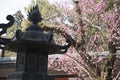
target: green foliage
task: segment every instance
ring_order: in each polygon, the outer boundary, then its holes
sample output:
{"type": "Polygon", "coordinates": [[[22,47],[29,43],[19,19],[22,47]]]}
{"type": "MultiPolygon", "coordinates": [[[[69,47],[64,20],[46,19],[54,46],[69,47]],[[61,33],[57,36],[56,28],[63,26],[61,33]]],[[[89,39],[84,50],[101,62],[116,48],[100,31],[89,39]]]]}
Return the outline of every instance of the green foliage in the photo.
{"type": "Polygon", "coordinates": [[[22,23],[21,24],[21,30],[24,31],[25,31],[25,30],[30,24],[31,23],[27,20],[23,19],[22,23]]]}
{"type": "Polygon", "coordinates": [[[12,38],[15,34],[15,31],[17,27],[14,23],[14,25],[7,29],[7,33],[6,33],[8,37],[12,38]]]}
{"type": "Polygon", "coordinates": [[[16,55],[16,53],[14,52],[10,52],[12,51],[5,50],[5,57],[12,57],[10,56],[15,57],[16,55]]]}
{"type": "MultiPolygon", "coordinates": [[[[56,23],[54,22],[57,16],[59,16],[59,12],[56,7],[55,5],[51,4],[46,0],[37,0],[37,2],[36,2],[39,8],[39,10],[43,19],[42,23],[43,23],[49,26],[53,26],[53,23],[51,22],[53,22],[56,23]],[[52,21],[51,20],[52,18],[52,21]]],[[[28,13],[29,10],[34,6],[35,6],[35,1],[32,0],[32,3],[31,3],[26,7],[25,8],[26,13],[28,13]]]]}
{"type": "Polygon", "coordinates": [[[99,29],[97,28],[92,27],[92,25],[89,25],[88,28],[89,34],[92,35],[93,35],[97,32],[99,32],[99,29]]]}
{"type": "Polygon", "coordinates": [[[48,4],[50,3],[46,0],[38,0],[38,2],[39,8],[43,18],[45,19],[45,18],[50,16],[52,13],[56,13],[56,11],[57,11],[55,6],[51,4],[48,4]]]}
{"type": "MultiPolygon", "coordinates": [[[[112,10],[111,9],[115,6],[113,5],[120,6],[120,0],[115,0],[117,1],[111,0],[107,0],[106,3],[108,4],[105,10],[106,11],[112,10]]],[[[120,8],[120,7],[119,6],[119,8],[120,8]]]]}
{"type": "MultiPolygon", "coordinates": [[[[37,3],[39,8],[42,15],[43,16],[46,12],[47,14],[47,7],[46,9],[47,3],[47,1],[45,0],[37,0],[37,3]]],[[[31,10],[35,5],[35,1],[33,0],[31,0],[31,3],[26,7],[24,9],[26,12],[27,14],[29,10],[30,12],[30,8],[31,10]]]]}
{"type": "Polygon", "coordinates": [[[24,18],[24,16],[19,9],[14,15],[13,13],[13,15],[15,19],[15,23],[19,29],[21,27],[21,23],[23,18],[24,18]]]}
{"type": "Polygon", "coordinates": [[[108,3],[108,7],[107,5],[106,11],[108,11],[113,8],[113,0],[109,0],[108,3]]]}

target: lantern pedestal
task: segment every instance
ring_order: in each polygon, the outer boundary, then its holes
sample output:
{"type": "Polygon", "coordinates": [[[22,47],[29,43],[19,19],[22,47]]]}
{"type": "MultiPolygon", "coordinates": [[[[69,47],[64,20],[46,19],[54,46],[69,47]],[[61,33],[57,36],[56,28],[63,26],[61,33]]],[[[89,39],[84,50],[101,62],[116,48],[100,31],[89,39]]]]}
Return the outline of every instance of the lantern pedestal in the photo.
{"type": "Polygon", "coordinates": [[[35,46],[27,47],[29,46],[22,46],[18,48],[17,55],[16,67],[16,71],[13,73],[8,75],[8,76],[7,80],[54,80],[48,76],[47,73],[48,56],[48,54],[47,56],[48,52],[49,51],[45,50],[45,46],[39,46],[39,48],[35,46]]]}

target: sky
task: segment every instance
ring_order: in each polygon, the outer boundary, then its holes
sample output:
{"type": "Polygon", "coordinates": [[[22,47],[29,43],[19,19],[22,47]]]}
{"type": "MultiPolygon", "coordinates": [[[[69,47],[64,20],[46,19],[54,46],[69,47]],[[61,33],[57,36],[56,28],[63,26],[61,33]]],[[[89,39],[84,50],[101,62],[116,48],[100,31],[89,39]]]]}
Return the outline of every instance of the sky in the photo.
{"type": "Polygon", "coordinates": [[[30,4],[31,0],[1,0],[0,3],[0,23],[4,23],[7,22],[6,17],[8,15],[13,15],[16,11],[21,10],[23,14],[25,14],[24,10],[24,6],[25,7],[30,4]]]}
{"type": "MultiPolygon", "coordinates": [[[[23,15],[26,15],[24,11],[24,7],[28,6],[31,2],[31,0],[1,0],[0,3],[0,23],[6,23],[7,22],[6,17],[8,15],[13,15],[16,11],[21,10],[23,15]]],[[[51,4],[52,2],[53,4],[54,0],[49,0],[51,4]]]]}

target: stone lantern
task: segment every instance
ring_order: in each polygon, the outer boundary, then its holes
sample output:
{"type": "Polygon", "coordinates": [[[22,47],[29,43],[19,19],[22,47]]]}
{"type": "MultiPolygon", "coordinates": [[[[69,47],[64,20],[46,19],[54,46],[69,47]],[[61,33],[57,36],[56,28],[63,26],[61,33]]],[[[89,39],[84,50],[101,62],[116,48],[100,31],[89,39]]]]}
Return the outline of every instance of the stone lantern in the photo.
{"type": "MultiPolygon", "coordinates": [[[[51,32],[44,32],[38,24],[38,22],[42,21],[41,15],[39,11],[38,6],[34,6],[28,13],[28,20],[32,22],[30,26],[23,32],[21,30],[17,30],[15,35],[12,39],[0,38],[1,49],[5,47],[6,45],[6,49],[17,53],[16,68],[15,72],[8,75],[8,76],[7,80],[53,80],[49,75],[48,77],[47,72],[48,56],[50,54],[58,54],[65,53],[70,46],[70,44],[69,40],[66,40],[68,44],[63,46],[58,45],[54,42],[53,37],[53,33],[51,32]],[[1,45],[5,45],[3,46],[1,45]]],[[[7,19],[11,21],[7,24],[0,24],[0,28],[4,29],[3,30],[2,33],[0,32],[1,35],[2,34],[6,32],[6,29],[14,23],[14,19],[13,17],[9,15],[7,19]]]]}

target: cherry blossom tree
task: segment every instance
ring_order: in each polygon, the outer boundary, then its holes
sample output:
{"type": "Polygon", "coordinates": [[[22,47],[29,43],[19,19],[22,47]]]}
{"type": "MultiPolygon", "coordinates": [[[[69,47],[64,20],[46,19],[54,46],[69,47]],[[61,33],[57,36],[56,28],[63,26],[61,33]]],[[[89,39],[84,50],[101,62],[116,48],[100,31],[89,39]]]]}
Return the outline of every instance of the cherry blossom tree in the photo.
{"type": "Polygon", "coordinates": [[[120,6],[119,8],[120,1],[118,0],[72,0],[74,1],[68,0],[55,0],[54,4],[52,5],[46,5],[49,3],[45,0],[36,0],[38,1],[38,5],[44,18],[42,22],[43,29],[47,31],[51,31],[55,32],[55,42],[62,45],[68,43],[65,43],[65,40],[68,39],[71,41],[72,45],[69,49],[65,55],[60,55],[60,56],[56,58],[55,57],[53,54],[49,59],[48,65],[49,69],[53,69],[57,68],[59,70],[63,70],[69,74],[77,74],[79,79],[86,80],[117,80],[120,74],[119,70],[114,76],[115,68],[118,70],[116,66],[116,65],[119,61],[118,58],[120,58],[118,53],[120,42],[120,6]],[[102,57],[98,55],[105,51],[106,51],[103,57],[102,57]],[[47,27],[49,26],[55,26],[53,27],[47,27]]]}
{"type": "MultiPolygon", "coordinates": [[[[52,66],[48,66],[50,67],[54,67],[58,65],[58,64],[61,65],[61,70],[63,70],[69,73],[79,74],[78,75],[79,77],[84,80],[85,78],[89,77],[89,79],[94,80],[100,79],[103,80],[110,80],[114,79],[117,75],[113,76],[115,67],[115,63],[117,59],[116,53],[119,49],[120,39],[120,15],[119,0],[114,1],[112,0],[109,1],[105,0],[78,0],[73,2],[73,3],[67,0],[63,2],[56,2],[55,6],[59,6],[58,9],[59,9],[61,13],[62,14],[56,17],[57,23],[57,24],[54,30],[57,33],[71,40],[72,44],[72,46],[65,55],[59,58],[55,59],[55,65],[48,64],[52,66]],[[101,52],[104,51],[108,51],[109,54],[108,55],[107,59],[104,60],[104,57],[96,57],[96,59],[94,59],[87,53],[94,52],[101,52]],[[76,53],[76,56],[72,56],[75,55],[76,53]],[[74,8],[71,7],[74,6],[74,8]],[[56,62],[60,61],[59,62],[59,63],[56,62]]],[[[60,44],[62,44],[61,41],[60,44]]]]}

